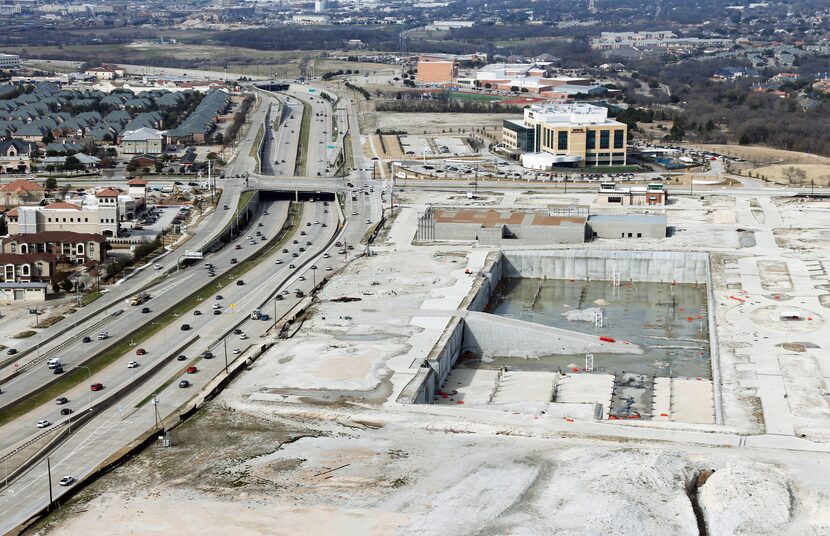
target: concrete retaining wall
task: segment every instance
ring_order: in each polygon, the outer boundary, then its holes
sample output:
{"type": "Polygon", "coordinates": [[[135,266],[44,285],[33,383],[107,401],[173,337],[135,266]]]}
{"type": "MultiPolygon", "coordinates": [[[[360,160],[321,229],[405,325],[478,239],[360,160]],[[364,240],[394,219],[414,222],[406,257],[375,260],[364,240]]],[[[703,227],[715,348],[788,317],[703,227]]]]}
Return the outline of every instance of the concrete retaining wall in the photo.
{"type": "Polygon", "coordinates": [[[505,251],[503,258],[503,276],[509,278],[523,278],[612,280],[616,271],[624,281],[695,283],[700,285],[708,282],[708,255],[700,252],[674,251],[643,251],[588,249],[523,251],[505,251]]]}
{"type": "Polygon", "coordinates": [[[461,352],[469,351],[485,357],[506,357],[537,358],[542,356],[560,354],[611,353],[642,354],[642,350],[639,346],[622,342],[603,342],[597,336],[516,319],[508,318],[477,312],[470,312],[464,317],[463,344],[461,352]]]}

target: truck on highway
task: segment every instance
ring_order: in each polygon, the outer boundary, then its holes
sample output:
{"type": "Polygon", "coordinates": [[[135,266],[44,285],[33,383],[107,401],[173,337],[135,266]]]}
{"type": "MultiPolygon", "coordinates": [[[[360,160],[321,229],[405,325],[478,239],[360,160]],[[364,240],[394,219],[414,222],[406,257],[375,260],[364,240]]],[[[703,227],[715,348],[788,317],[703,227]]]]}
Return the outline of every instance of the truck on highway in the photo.
{"type": "Polygon", "coordinates": [[[60,358],[52,358],[47,361],[47,365],[49,369],[53,369],[58,367],[62,365],[62,362],[60,358]]]}
{"type": "Polygon", "coordinates": [[[260,310],[258,309],[254,309],[249,317],[254,320],[258,320],[261,318],[262,314],[260,310]]]}
{"type": "Polygon", "coordinates": [[[148,299],[149,299],[149,295],[145,292],[140,292],[131,298],[130,304],[133,306],[137,306],[143,303],[148,299]]]}

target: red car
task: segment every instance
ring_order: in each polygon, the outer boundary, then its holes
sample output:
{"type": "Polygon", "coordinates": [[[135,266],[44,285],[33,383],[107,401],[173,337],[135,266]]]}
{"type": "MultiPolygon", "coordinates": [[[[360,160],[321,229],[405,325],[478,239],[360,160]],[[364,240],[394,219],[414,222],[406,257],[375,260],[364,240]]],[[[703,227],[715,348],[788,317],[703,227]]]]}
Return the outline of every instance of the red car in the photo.
{"type": "Polygon", "coordinates": [[[91,391],[99,391],[103,389],[103,384],[99,383],[95,383],[91,385],[91,391]]]}
{"type": "Polygon", "coordinates": [[[138,348],[135,353],[140,356],[146,354],[146,350],[142,348],[138,348]]]}
{"type": "Polygon", "coordinates": [[[196,366],[192,366],[188,367],[186,372],[189,374],[194,374],[198,372],[198,370],[196,366]]]}

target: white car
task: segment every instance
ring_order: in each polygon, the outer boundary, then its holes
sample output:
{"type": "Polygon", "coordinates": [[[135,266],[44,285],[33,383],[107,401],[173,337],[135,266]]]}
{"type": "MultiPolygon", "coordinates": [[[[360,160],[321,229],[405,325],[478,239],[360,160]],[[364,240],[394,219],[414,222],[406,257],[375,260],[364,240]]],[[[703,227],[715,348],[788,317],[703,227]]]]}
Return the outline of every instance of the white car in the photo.
{"type": "Polygon", "coordinates": [[[302,275],[298,277],[298,280],[301,281],[305,281],[306,278],[302,275]]]}
{"type": "Polygon", "coordinates": [[[238,348],[234,348],[232,352],[235,355],[237,355],[241,353],[241,350],[238,348]]]}
{"type": "Polygon", "coordinates": [[[222,305],[218,303],[214,303],[212,306],[212,309],[217,310],[217,309],[221,309],[222,305]]]}
{"type": "Polygon", "coordinates": [[[358,212],[357,211],[353,211],[352,214],[353,216],[357,216],[358,214],[358,212]]]}
{"type": "Polygon", "coordinates": [[[158,270],[162,269],[163,268],[161,264],[157,263],[155,263],[154,266],[155,269],[158,270]]]}
{"type": "Polygon", "coordinates": [[[320,223],[320,222],[316,220],[312,223],[316,225],[320,223]]]}
{"type": "Polygon", "coordinates": [[[131,368],[137,368],[139,365],[137,361],[132,360],[128,362],[127,368],[133,369],[131,368]]]}
{"type": "Polygon", "coordinates": [[[330,254],[328,253],[324,253],[323,258],[327,258],[326,259],[330,258],[330,254]]]}
{"type": "Polygon", "coordinates": [[[75,482],[75,481],[74,477],[70,476],[64,476],[64,477],[60,479],[59,484],[61,486],[68,486],[75,482]]]}
{"type": "Polygon", "coordinates": [[[45,428],[51,425],[51,422],[47,420],[43,419],[44,420],[39,420],[37,423],[37,428],[45,428]]]}
{"type": "Polygon", "coordinates": [[[325,269],[325,271],[331,271],[334,269],[330,266],[327,266],[325,269]]]}
{"type": "Polygon", "coordinates": [[[239,335],[240,340],[244,340],[248,338],[247,334],[243,333],[239,335]]]}
{"type": "Polygon", "coordinates": [[[280,265],[278,264],[283,264],[283,261],[281,259],[277,259],[275,262],[275,264],[280,265]]]}

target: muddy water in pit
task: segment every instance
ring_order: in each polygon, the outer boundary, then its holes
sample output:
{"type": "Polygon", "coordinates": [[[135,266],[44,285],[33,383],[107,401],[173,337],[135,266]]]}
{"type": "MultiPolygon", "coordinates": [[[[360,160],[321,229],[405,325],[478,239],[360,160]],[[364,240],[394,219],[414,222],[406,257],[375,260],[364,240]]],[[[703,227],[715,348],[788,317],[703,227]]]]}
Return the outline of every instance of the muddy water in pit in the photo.
{"type": "MultiPolygon", "coordinates": [[[[711,377],[705,285],[678,285],[635,282],[614,286],[608,281],[585,281],[522,279],[504,279],[496,290],[487,309],[490,313],[599,336],[606,336],[640,345],[645,354],[593,354],[596,371],[612,373],[623,371],[661,377],[666,376],[711,377]],[[596,327],[591,313],[581,315],[589,321],[568,320],[563,313],[599,307],[602,311],[603,327],[596,327]]],[[[477,360],[467,362],[466,366],[493,368],[506,365],[521,370],[567,370],[570,363],[584,367],[585,355],[553,355],[538,359],[498,358],[484,363],[477,360]]],[[[580,316],[571,312],[572,318],[580,316]]]]}

